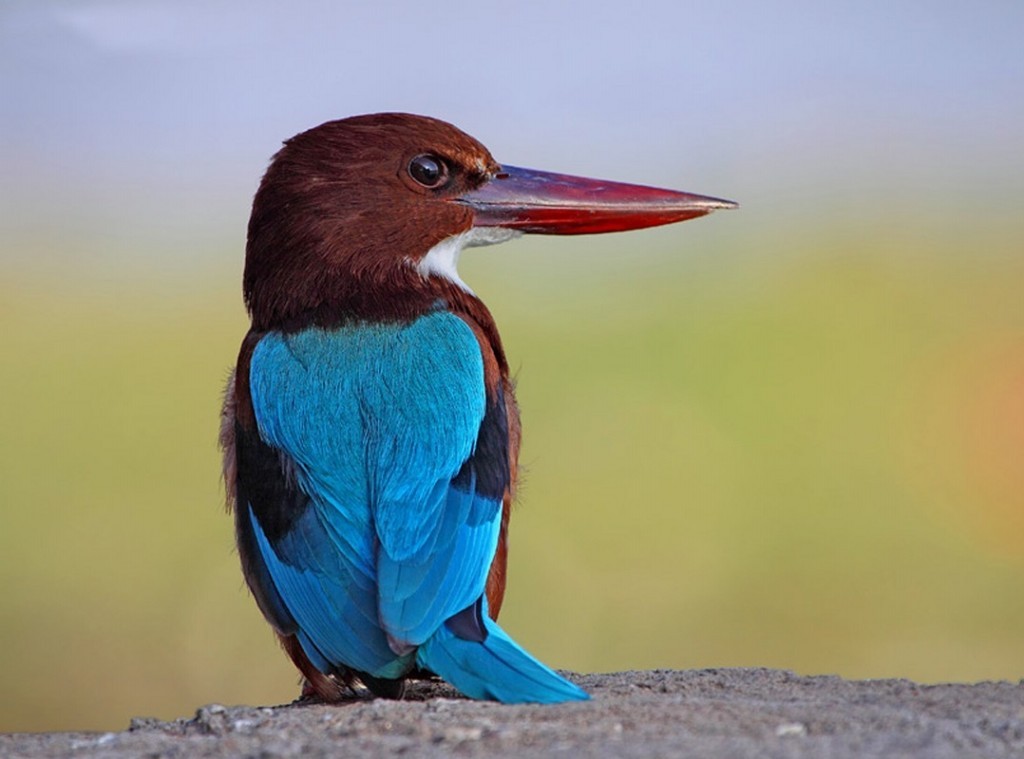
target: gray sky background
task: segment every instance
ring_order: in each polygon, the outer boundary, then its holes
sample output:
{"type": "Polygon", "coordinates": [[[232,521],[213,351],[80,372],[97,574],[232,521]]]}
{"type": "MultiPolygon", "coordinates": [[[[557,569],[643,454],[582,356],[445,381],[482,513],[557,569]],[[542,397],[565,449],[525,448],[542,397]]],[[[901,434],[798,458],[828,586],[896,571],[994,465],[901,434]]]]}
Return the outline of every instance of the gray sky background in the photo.
{"type": "Polygon", "coordinates": [[[181,0],[5,0],[0,7],[0,266],[38,266],[43,260],[83,257],[145,268],[147,256],[172,254],[187,265],[210,254],[237,258],[251,197],[266,161],[285,137],[328,119],[381,110],[405,110],[445,118],[484,141],[499,159],[522,165],[677,187],[741,200],[747,222],[843,208],[849,203],[890,208],[964,203],[970,212],[1018,213],[1024,178],[1024,2],[906,2],[892,3],[734,0],[728,3],[468,2],[241,2],[181,0]]]}

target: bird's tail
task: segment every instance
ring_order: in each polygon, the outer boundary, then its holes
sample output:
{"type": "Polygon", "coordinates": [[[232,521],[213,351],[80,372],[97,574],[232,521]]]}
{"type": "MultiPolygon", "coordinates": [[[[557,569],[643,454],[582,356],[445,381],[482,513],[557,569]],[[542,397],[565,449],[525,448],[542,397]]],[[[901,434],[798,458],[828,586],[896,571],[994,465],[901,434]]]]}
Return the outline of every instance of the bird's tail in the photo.
{"type": "Polygon", "coordinates": [[[482,633],[468,638],[456,634],[446,622],[417,650],[417,664],[435,673],[471,698],[495,700],[506,703],[552,703],[590,699],[588,694],[533,657],[508,636],[486,613],[477,618],[482,625],[482,633]]]}

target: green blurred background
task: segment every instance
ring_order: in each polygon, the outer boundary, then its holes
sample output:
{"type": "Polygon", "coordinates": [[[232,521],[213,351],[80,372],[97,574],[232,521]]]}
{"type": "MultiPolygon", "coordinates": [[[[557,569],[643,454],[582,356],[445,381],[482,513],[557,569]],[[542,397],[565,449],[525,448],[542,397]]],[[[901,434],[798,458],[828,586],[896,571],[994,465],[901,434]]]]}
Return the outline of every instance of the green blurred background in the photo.
{"type": "Polygon", "coordinates": [[[296,677],[242,585],[223,500],[216,436],[221,388],[247,325],[239,291],[247,207],[261,172],[282,138],[329,118],[387,109],[435,114],[468,130],[509,163],[663,185],[737,199],[744,207],[685,225],[595,239],[529,239],[464,255],[462,275],[493,309],[519,377],[526,476],[512,530],[511,583],[502,622],[519,640],[553,666],[585,671],[670,667],[766,666],[855,677],[910,677],[925,681],[1021,678],[1024,673],[1024,102],[1024,5],[905,2],[894,8],[742,0],[718,7],[664,2],[623,9],[591,3],[423,6],[390,1],[359,10],[329,3],[131,2],[8,2],[0,8],[0,601],[0,730],[122,729],[132,715],[180,716],[207,702],[278,703],[296,696],[296,677]]]}

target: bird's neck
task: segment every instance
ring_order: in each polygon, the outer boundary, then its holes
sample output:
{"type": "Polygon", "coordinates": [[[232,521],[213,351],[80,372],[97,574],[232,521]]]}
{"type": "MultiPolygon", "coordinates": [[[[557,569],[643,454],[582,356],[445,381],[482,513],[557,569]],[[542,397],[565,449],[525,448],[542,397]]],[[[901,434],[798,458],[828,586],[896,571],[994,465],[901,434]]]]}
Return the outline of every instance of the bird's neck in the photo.
{"type": "Polygon", "coordinates": [[[304,301],[291,303],[279,302],[275,310],[261,309],[251,302],[254,332],[262,333],[270,331],[293,332],[310,327],[329,329],[361,323],[408,323],[432,311],[447,310],[466,319],[493,351],[501,376],[508,377],[508,366],[500,336],[494,319],[486,305],[474,294],[458,284],[442,277],[424,275],[409,271],[408,275],[371,282],[350,281],[341,286],[337,284],[311,298],[308,289],[304,301]]]}

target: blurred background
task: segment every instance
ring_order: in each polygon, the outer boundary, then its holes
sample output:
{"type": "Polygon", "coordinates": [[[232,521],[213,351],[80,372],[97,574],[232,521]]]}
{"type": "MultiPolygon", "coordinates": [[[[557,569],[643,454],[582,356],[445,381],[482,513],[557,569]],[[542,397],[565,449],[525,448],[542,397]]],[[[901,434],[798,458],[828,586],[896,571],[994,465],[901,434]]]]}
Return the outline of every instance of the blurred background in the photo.
{"type": "Polygon", "coordinates": [[[266,163],[284,138],[329,119],[386,109],[424,113],[454,122],[511,164],[673,187],[736,199],[743,208],[679,226],[591,239],[534,238],[465,254],[461,273],[494,311],[520,382],[526,476],[512,531],[511,580],[502,623],[544,662],[577,671],[762,665],[854,677],[911,677],[922,681],[1016,679],[1024,675],[1024,50],[1024,5],[1017,3],[646,2],[370,3],[165,0],[3,0],[0,17],[0,730],[119,729],[134,715],[181,716],[208,702],[273,704],[297,695],[296,677],[243,586],[223,497],[216,438],[221,390],[247,325],[239,287],[249,204],[266,163]]]}

